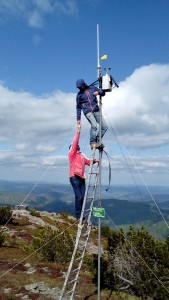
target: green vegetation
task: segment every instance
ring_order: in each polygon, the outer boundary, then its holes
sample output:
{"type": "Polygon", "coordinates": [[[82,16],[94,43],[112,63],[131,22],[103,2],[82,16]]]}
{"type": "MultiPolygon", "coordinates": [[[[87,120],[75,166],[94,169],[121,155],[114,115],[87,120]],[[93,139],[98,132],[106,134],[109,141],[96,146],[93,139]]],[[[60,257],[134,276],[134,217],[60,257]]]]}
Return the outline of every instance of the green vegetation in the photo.
{"type": "Polygon", "coordinates": [[[10,207],[11,206],[3,206],[5,207],[0,207],[0,224],[3,225],[7,223],[9,221],[11,221],[12,215],[12,211],[10,207]]]}
{"type": "Polygon", "coordinates": [[[37,255],[42,259],[46,259],[48,261],[52,261],[65,263],[69,261],[71,257],[73,250],[74,246],[72,238],[66,230],[62,232],[58,229],[59,230],[54,230],[50,227],[45,227],[33,240],[33,249],[37,251],[37,255]]]}
{"type": "MultiPolygon", "coordinates": [[[[69,214],[64,212],[57,216],[49,214],[41,214],[33,208],[31,211],[24,214],[14,215],[10,224],[7,224],[7,229],[6,233],[0,232],[0,260],[2,272],[6,273],[9,265],[11,269],[8,275],[0,280],[0,284],[4,291],[7,286],[12,288],[16,293],[9,295],[9,300],[21,291],[26,283],[30,283],[34,280],[42,280],[54,287],[57,285],[61,288],[64,280],[62,273],[67,271],[74,247],[74,239],[77,232],[77,225],[71,225],[72,220],[69,220],[69,214]],[[31,276],[26,274],[26,256],[31,266],[37,270],[31,276]],[[34,218],[30,218],[30,215],[39,217],[46,223],[46,227],[42,227],[40,220],[34,220],[39,222],[33,222],[34,218]],[[22,279],[22,285],[18,279],[20,276],[22,279]],[[11,278],[13,279],[11,284],[11,278]]],[[[101,260],[101,299],[120,300],[124,299],[155,300],[169,300],[169,237],[162,241],[156,239],[143,227],[136,228],[131,226],[127,228],[114,231],[108,226],[102,226],[101,231],[101,240],[103,252],[101,260]]],[[[97,279],[98,257],[88,250],[85,255],[79,279],[80,284],[77,287],[77,294],[85,296],[81,299],[97,300],[97,279]]],[[[0,217],[3,225],[13,216],[10,207],[0,207],[0,217]]],[[[89,241],[90,249],[97,244],[96,232],[92,230],[89,241]]]]}
{"type": "Polygon", "coordinates": [[[30,215],[38,217],[40,217],[40,212],[35,209],[34,207],[32,210],[31,208],[30,215]]]}
{"type": "MultiPolygon", "coordinates": [[[[169,237],[165,242],[157,241],[146,231],[144,227],[137,229],[131,226],[126,234],[122,229],[118,232],[112,231],[107,240],[107,252],[102,258],[101,267],[102,288],[107,288],[111,290],[125,290],[127,293],[139,296],[142,299],[147,299],[148,296],[155,300],[168,300],[169,296],[169,237]]],[[[97,279],[97,257],[94,257],[93,263],[94,273],[94,283],[97,279]]]]}
{"type": "Polygon", "coordinates": [[[5,240],[5,236],[1,230],[0,232],[0,247],[4,245],[5,240]]]}
{"type": "Polygon", "coordinates": [[[60,213],[61,217],[62,218],[66,220],[68,219],[69,214],[66,212],[62,212],[60,213]]]}

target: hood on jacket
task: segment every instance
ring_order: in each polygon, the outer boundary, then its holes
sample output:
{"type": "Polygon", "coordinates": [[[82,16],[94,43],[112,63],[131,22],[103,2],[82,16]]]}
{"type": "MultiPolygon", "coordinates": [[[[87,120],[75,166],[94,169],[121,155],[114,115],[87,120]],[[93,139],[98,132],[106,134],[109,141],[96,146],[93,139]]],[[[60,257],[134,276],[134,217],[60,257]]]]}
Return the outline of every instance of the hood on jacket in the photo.
{"type": "Polygon", "coordinates": [[[88,86],[83,79],[78,79],[76,82],[76,86],[79,90],[80,89],[83,87],[87,87],[88,86]]]}

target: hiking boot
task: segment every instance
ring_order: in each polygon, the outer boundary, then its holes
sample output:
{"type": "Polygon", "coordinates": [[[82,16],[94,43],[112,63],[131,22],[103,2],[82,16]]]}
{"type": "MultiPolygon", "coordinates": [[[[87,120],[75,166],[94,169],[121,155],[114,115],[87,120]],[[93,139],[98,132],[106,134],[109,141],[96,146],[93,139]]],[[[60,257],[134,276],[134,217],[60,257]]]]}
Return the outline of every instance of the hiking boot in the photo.
{"type": "Polygon", "coordinates": [[[98,142],[99,143],[95,143],[91,144],[91,150],[96,149],[103,149],[104,147],[104,145],[103,144],[98,142]]]}
{"type": "Polygon", "coordinates": [[[96,143],[94,143],[90,145],[91,149],[91,150],[96,149],[96,143]]]}
{"type": "Polygon", "coordinates": [[[96,145],[96,149],[103,149],[104,147],[105,146],[101,143],[97,143],[96,145]]]}

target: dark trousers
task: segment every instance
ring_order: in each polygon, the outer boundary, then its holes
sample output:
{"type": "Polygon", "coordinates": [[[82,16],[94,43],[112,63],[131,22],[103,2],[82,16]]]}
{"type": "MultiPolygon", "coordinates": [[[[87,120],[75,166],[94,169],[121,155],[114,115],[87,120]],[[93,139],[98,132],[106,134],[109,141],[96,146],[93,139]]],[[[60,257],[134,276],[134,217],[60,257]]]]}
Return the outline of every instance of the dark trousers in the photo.
{"type": "Polygon", "coordinates": [[[82,178],[78,176],[73,176],[75,177],[70,177],[70,182],[73,188],[75,196],[75,212],[76,218],[80,218],[83,202],[84,197],[85,193],[85,179],[82,178]]]}

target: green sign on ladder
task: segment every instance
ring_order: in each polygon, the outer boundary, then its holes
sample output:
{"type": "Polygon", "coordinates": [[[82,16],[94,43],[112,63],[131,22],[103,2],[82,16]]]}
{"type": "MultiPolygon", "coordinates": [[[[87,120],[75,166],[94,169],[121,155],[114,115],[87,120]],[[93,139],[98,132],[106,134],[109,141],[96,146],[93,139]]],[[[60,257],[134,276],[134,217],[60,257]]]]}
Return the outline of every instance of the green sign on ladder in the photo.
{"type": "Polygon", "coordinates": [[[96,217],[101,218],[105,218],[105,209],[100,207],[93,207],[93,216],[96,217]]]}

